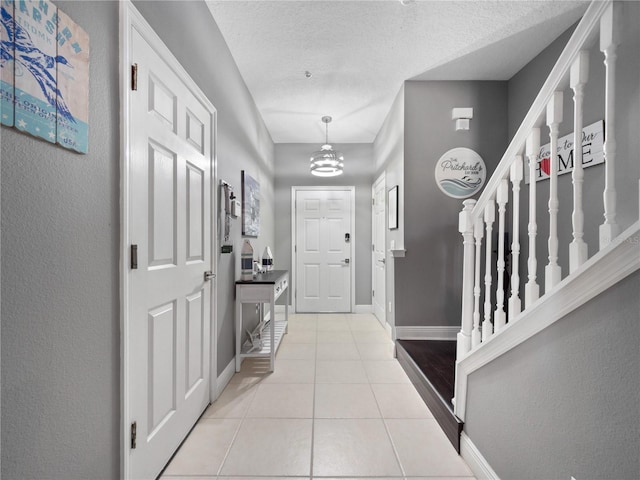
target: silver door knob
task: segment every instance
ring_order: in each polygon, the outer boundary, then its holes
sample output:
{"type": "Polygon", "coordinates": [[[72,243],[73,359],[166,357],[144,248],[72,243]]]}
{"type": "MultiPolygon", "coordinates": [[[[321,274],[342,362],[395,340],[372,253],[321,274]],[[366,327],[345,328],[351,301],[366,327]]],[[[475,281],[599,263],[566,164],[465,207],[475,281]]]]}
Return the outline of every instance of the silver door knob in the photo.
{"type": "Polygon", "coordinates": [[[380,260],[381,263],[386,264],[386,259],[384,258],[380,260]]]}
{"type": "Polygon", "coordinates": [[[204,274],[204,280],[205,282],[215,278],[216,274],[211,271],[205,271],[204,274]]]}

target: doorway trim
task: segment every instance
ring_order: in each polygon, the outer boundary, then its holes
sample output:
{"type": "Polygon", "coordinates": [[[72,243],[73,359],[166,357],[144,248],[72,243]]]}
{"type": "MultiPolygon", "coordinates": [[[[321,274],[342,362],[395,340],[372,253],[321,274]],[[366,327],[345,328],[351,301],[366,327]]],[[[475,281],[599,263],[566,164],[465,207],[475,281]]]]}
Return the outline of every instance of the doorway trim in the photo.
{"type": "Polygon", "coordinates": [[[355,295],[356,297],[355,282],[356,261],[354,245],[357,237],[355,231],[355,186],[291,186],[291,282],[294,290],[291,295],[292,311],[296,312],[297,291],[296,258],[296,233],[297,229],[296,220],[296,195],[298,191],[346,191],[350,193],[349,198],[350,198],[351,210],[350,220],[352,232],[351,233],[351,240],[349,244],[351,264],[351,271],[350,286],[351,290],[350,307],[352,313],[356,311],[355,295]]]}
{"type": "MultiPolygon", "coordinates": [[[[129,314],[130,302],[129,292],[130,286],[129,278],[130,262],[129,247],[131,243],[129,226],[130,218],[129,212],[131,204],[130,151],[131,146],[130,127],[131,56],[129,52],[132,44],[131,31],[134,27],[207,108],[212,115],[211,134],[211,211],[213,215],[211,222],[211,259],[213,272],[217,274],[218,269],[217,260],[218,256],[217,219],[217,110],[142,15],[129,0],[122,0],[119,5],[120,121],[120,269],[119,275],[120,293],[120,355],[121,359],[120,378],[120,465],[121,477],[125,480],[130,478],[129,452],[130,448],[130,429],[129,374],[131,358],[128,334],[130,322],[129,314]]],[[[217,380],[217,277],[210,281],[211,294],[210,345],[210,375],[209,402],[215,400],[219,396],[217,380]]]]}

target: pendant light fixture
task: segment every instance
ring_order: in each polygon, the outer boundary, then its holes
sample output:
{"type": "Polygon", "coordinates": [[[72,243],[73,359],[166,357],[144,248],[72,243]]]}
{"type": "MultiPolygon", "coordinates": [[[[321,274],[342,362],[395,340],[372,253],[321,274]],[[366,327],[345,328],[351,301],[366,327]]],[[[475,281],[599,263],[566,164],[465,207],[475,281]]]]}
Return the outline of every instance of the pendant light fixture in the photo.
{"type": "Polygon", "coordinates": [[[327,177],[336,176],[343,173],[344,163],[344,158],[341,152],[333,150],[332,146],[328,142],[328,124],[332,121],[332,117],[328,116],[323,116],[321,120],[325,125],[326,136],[324,145],[322,145],[320,150],[313,153],[310,159],[310,169],[312,174],[316,176],[327,177]]]}

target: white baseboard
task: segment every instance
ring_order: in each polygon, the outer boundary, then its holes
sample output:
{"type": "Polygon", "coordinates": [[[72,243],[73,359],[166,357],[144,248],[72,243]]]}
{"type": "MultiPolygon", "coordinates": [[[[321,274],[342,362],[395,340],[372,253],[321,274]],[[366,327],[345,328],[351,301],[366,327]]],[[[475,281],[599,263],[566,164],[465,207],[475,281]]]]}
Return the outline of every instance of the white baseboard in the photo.
{"type": "MultiPolygon", "coordinates": [[[[353,313],[359,313],[357,314],[368,313],[373,313],[373,305],[355,305],[354,308],[353,313]]],[[[275,310],[276,314],[284,313],[285,309],[285,305],[275,305],[275,310]]],[[[295,313],[293,310],[292,306],[289,306],[289,314],[295,313]]]]}
{"type": "Polygon", "coordinates": [[[456,340],[456,334],[460,331],[460,327],[452,326],[395,326],[397,340],[398,339],[413,340],[456,340]]]}
{"type": "Polygon", "coordinates": [[[462,432],[460,439],[460,454],[474,474],[478,480],[499,480],[498,476],[465,432],[462,432]]]}
{"type": "MultiPolygon", "coordinates": [[[[217,391],[219,396],[226,387],[234,375],[235,373],[235,356],[225,368],[221,374],[217,378],[217,391]]],[[[212,401],[216,401],[213,398],[212,401]]]]}
{"type": "Polygon", "coordinates": [[[354,308],[353,313],[363,314],[364,313],[373,313],[373,305],[355,305],[354,308]]]}

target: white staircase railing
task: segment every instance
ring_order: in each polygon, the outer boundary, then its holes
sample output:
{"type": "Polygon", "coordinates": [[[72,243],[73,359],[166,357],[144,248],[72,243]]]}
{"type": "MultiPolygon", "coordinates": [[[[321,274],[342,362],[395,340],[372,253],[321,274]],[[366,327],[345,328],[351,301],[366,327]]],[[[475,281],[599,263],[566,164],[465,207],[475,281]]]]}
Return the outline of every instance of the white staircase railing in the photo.
{"type": "MultiPolygon", "coordinates": [[[[616,144],[615,117],[616,48],[619,43],[620,4],[609,0],[592,2],[543,86],[478,200],[465,200],[459,219],[459,229],[463,236],[464,255],[461,329],[457,338],[457,365],[464,375],[457,371],[455,402],[457,415],[464,420],[466,379],[472,365],[483,363],[472,357],[481,355],[485,344],[493,343],[522,318],[530,321],[531,311],[543,311],[553,295],[574,276],[584,278],[586,268],[592,268],[584,235],[585,221],[583,192],[585,179],[582,163],[582,148],[574,148],[574,169],[572,173],[573,202],[572,219],[572,240],[569,245],[569,272],[562,272],[559,261],[558,215],[567,205],[560,205],[558,197],[558,157],[550,154],[549,181],[547,263],[544,269],[544,295],[541,296],[536,241],[538,234],[538,216],[547,213],[536,210],[537,195],[536,180],[542,131],[546,125],[549,133],[550,152],[557,152],[559,132],[563,121],[563,90],[568,84],[572,90],[574,107],[573,145],[581,147],[583,136],[583,107],[585,87],[589,80],[589,48],[599,34],[600,49],[604,54],[605,76],[604,148],[605,178],[603,195],[604,205],[604,222],[599,229],[599,246],[591,245],[600,258],[616,245],[615,238],[621,233],[616,221],[616,189],[615,180],[616,144]],[[507,207],[510,207],[512,235],[510,273],[506,267],[505,237],[507,225],[507,207]],[[527,273],[520,272],[520,234],[528,240],[527,273]],[[527,168],[529,179],[528,199],[520,197],[520,186],[527,168]],[[528,224],[520,220],[520,203],[528,200],[528,224]],[[497,228],[497,257],[492,247],[492,235],[497,228]],[[484,289],[480,279],[484,262],[484,289]],[[509,283],[510,291],[505,286],[505,277],[509,283]],[[524,303],[520,298],[521,288],[524,295],[524,303]]],[[[493,346],[493,351],[505,353],[502,348],[493,346]]],[[[631,227],[638,230],[638,221],[631,227]]]]}

